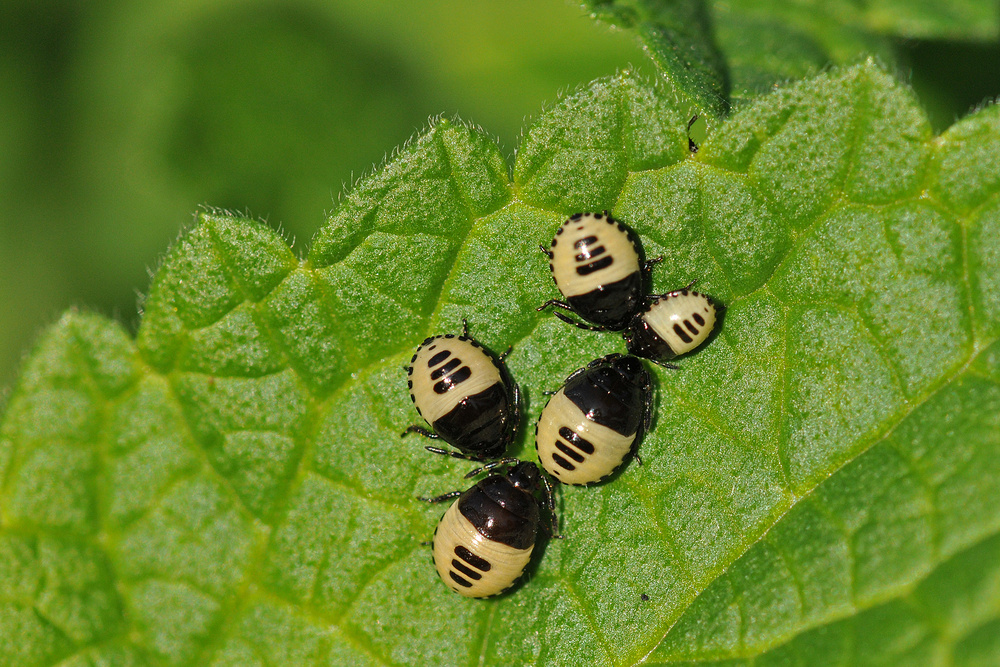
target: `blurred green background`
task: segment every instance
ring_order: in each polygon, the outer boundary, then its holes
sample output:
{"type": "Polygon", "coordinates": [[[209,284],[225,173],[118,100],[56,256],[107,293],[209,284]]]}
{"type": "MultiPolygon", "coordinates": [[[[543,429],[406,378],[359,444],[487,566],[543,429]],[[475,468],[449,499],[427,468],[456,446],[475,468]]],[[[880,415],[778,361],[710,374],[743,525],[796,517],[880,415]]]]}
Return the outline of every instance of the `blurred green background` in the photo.
{"type": "MultiPolygon", "coordinates": [[[[459,115],[497,136],[505,152],[512,156],[523,121],[562,91],[632,64],[653,73],[630,36],[593,23],[577,5],[561,0],[424,0],[417,2],[362,0],[289,1],[165,0],[90,3],[65,0],[5,0],[0,5],[0,304],[0,389],[12,385],[19,360],[40,328],[71,306],[97,310],[136,328],[139,298],[158,259],[202,204],[246,212],[284,230],[300,253],[346,186],[381,162],[387,153],[425,126],[429,115],[459,115]]],[[[939,130],[1000,89],[1000,52],[996,45],[900,42],[904,65],[939,130]]]]}

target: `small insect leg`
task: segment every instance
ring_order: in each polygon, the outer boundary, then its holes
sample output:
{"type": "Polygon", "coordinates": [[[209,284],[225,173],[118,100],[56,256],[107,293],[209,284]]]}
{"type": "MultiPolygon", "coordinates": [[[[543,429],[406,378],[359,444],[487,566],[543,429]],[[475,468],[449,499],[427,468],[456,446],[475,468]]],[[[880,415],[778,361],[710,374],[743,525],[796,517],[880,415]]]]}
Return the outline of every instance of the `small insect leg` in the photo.
{"type": "Polygon", "coordinates": [[[579,322],[559,312],[555,312],[554,315],[561,320],[578,328],[591,331],[605,331],[604,327],[589,325],[579,322]]]}
{"type": "Polygon", "coordinates": [[[430,452],[437,454],[444,455],[459,459],[480,462],[483,460],[479,457],[473,456],[462,453],[431,446],[425,446],[425,449],[430,452]]]}
{"type": "Polygon", "coordinates": [[[544,303],[540,306],[536,308],[536,311],[540,311],[545,309],[548,307],[554,307],[575,312],[571,306],[565,302],[554,299],[550,299],[544,303]]]}
{"type": "Polygon", "coordinates": [[[551,481],[543,474],[541,478],[544,488],[545,486],[546,506],[550,514],[551,526],[551,536],[555,539],[563,539],[566,537],[559,533],[558,522],[555,510],[554,489],[551,481]]]}
{"type": "Polygon", "coordinates": [[[659,256],[645,261],[643,267],[643,271],[647,273],[656,265],[664,261],[664,255],[659,256]]]}
{"type": "Polygon", "coordinates": [[[431,439],[440,439],[440,436],[418,425],[411,425],[399,435],[404,438],[409,433],[415,433],[431,439]]]}
{"type": "Polygon", "coordinates": [[[424,502],[433,503],[440,503],[459,496],[464,492],[461,491],[454,491],[434,497],[417,497],[417,499],[424,502]]]}
{"type": "Polygon", "coordinates": [[[471,471],[463,477],[467,479],[471,478],[483,472],[488,472],[498,467],[502,466],[515,464],[519,462],[519,460],[515,458],[503,458],[492,462],[487,463],[484,465],[471,471]]]}

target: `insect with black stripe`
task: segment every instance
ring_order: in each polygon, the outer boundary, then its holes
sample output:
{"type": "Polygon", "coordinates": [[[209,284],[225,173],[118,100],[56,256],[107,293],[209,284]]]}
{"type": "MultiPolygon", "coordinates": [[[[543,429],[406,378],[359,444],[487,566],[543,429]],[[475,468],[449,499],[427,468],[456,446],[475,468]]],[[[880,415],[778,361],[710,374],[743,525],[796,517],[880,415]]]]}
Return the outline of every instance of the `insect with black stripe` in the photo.
{"type": "Polygon", "coordinates": [[[466,479],[502,466],[505,471],[487,476],[465,491],[455,491],[431,498],[419,498],[426,502],[436,503],[458,498],[440,519],[432,541],[435,567],[442,581],[453,591],[467,597],[480,598],[498,595],[513,586],[527,567],[536,543],[543,504],[550,517],[552,536],[559,538],[551,483],[534,463],[502,458],[469,472],[466,479]]]}
{"type": "Polygon", "coordinates": [[[717,317],[717,308],[709,297],[691,289],[696,283],[692,282],[684,288],[663,294],[649,296],[650,301],[646,308],[634,316],[628,327],[622,334],[629,352],[663,365],[670,365],[661,363],[696,349],[708,338],[714,329],[717,317]]]}
{"type": "Polygon", "coordinates": [[[549,259],[549,267],[557,287],[566,300],[550,299],[536,310],[552,307],[572,312],[596,326],[584,325],[556,310],[555,315],[566,322],[585,329],[618,331],[627,326],[636,312],[644,306],[649,271],[662,257],[643,262],[641,249],[637,237],[633,231],[606,212],[600,213],[578,213],[571,216],[559,226],[548,248],[539,247],[549,259]]]}
{"type": "Polygon", "coordinates": [[[557,230],[548,248],[540,247],[549,259],[549,267],[557,287],[566,300],[550,299],[536,310],[552,307],[572,312],[592,324],[582,323],[557,310],[554,314],[560,319],[579,328],[594,331],[622,331],[629,352],[669,368],[676,368],[666,361],[695,349],[710,336],[716,321],[716,306],[707,296],[691,289],[695,281],[682,289],[662,294],[647,295],[650,269],[663,258],[644,261],[637,237],[632,230],[608,214],[587,212],[571,215],[557,230]]]}
{"type": "Polygon", "coordinates": [[[535,443],[539,461],[548,473],[561,482],[572,485],[591,485],[604,481],[622,466],[630,453],[638,457],[638,446],[651,424],[653,401],[651,379],[640,360],[634,356],[611,354],[595,360],[572,373],[543,409],[536,426],[535,443]]]}
{"type": "Polygon", "coordinates": [[[407,367],[408,383],[411,398],[418,412],[435,431],[416,425],[409,426],[400,436],[413,432],[429,438],[440,439],[457,448],[459,452],[428,446],[429,451],[458,458],[481,461],[502,456],[515,436],[520,419],[520,390],[508,373],[504,360],[510,350],[499,356],[494,355],[468,334],[468,324],[463,321],[462,335],[441,335],[426,338],[417,349],[407,367]]]}

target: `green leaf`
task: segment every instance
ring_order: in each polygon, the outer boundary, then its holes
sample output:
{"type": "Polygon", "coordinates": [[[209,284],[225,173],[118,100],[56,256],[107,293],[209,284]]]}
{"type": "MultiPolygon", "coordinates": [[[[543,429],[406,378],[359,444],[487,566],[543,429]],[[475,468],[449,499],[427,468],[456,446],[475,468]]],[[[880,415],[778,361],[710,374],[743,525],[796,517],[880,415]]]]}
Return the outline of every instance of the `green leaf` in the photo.
{"type": "Polygon", "coordinates": [[[663,90],[625,75],[601,80],[559,102],[528,129],[512,171],[484,132],[440,120],[345,197],[301,261],[266,225],[210,211],[171,249],[155,277],[136,340],[101,316],[71,312],[45,333],[28,359],[0,424],[0,658],[0,665],[324,665],[635,664],[639,662],[992,664],[1000,658],[1000,512],[1000,112],[988,106],[936,138],[910,92],[877,66],[863,63],[782,88],[716,126],[698,154],[687,152],[686,119],[663,90]],[[556,293],[538,248],[569,212],[609,208],[639,231],[648,255],[666,257],[654,274],[657,291],[693,280],[728,307],[716,339],[673,371],[656,369],[657,415],[637,463],[602,487],[561,489],[559,507],[566,540],[543,542],[526,582],[502,598],[476,602],[452,594],[438,581],[425,546],[443,510],[414,498],[460,488],[469,465],[423,452],[423,442],[398,434],[416,419],[401,368],[424,335],[459,331],[462,319],[493,350],[513,345],[508,365],[526,393],[526,425],[512,454],[532,458],[531,427],[551,388],[588,359],[624,348],[614,334],[581,332],[533,308],[556,293]]]}
{"type": "Polygon", "coordinates": [[[729,85],[725,63],[713,41],[712,30],[708,9],[704,0],[583,0],[583,7],[591,12],[592,17],[613,27],[633,31],[642,46],[661,73],[674,84],[676,90],[688,98],[691,104],[702,113],[724,114],[728,107],[729,85]]]}
{"type": "Polygon", "coordinates": [[[775,84],[813,74],[830,63],[851,64],[866,55],[873,55],[886,63],[906,62],[905,56],[900,56],[901,39],[956,40],[995,40],[1000,34],[1000,4],[975,0],[938,1],[884,0],[857,2],[850,0],[728,0],[710,3],[716,42],[725,58],[734,97],[738,101],[766,91],[775,84]]]}
{"type": "MultiPolygon", "coordinates": [[[[836,15],[876,32],[897,37],[938,40],[995,40],[1000,32],[1000,5],[994,2],[983,2],[979,0],[950,0],[943,2],[932,0],[875,0],[860,3],[847,0],[832,2],[812,2],[815,8],[824,7],[831,16],[836,15]]],[[[802,3],[779,0],[779,4],[802,7],[802,3]]]]}
{"type": "Polygon", "coordinates": [[[834,45],[848,31],[866,32],[887,37],[936,40],[992,40],[1000,34],[1000,7],[996,3],[977,0],[949,0],[945,2],[930,0],[870,0],[863,2],[851,0],[770,0],[763,2],[757,0],[729,0],[713,3],[713,10],[736,13],[777,22],[782,21],[805,30],[819,40],[834,45]]]}
{"type": "Polygon", "coordinates": [[[885,63],[896,63],[899,59],[896,45],[888,38],[872,30],[860,20],[846,21],[844,16],[849,14],[840,7],[829,8],[824,2],[808,5],[778,1],[767,3],[735,1],[737,2],[716,2],[711,6],[716,40],[724,55],[732,85],[734,104],[770,90],[774,85],[816,74],[831,63],[852,64],[865,56],[874,56],[885,63]]]}
{"type": "Polygon", "coordinates": [[[704,113],[717,116],[729,110],[730,96],[739,104],[784,82],[812,75],[832,63],[849,64],[871,55],[888,64],[901,61],[899,38],[990,40],[1000,36],[1000,4],[966,0],[946,3],[891,0],[861,3],[845,0],[814,2],[798,0],[734,0],[725,2],[646,0],[584,0],[583,5],[594,18],[620,29],[632,31],[653,62],[686,103],[704,113]]]}

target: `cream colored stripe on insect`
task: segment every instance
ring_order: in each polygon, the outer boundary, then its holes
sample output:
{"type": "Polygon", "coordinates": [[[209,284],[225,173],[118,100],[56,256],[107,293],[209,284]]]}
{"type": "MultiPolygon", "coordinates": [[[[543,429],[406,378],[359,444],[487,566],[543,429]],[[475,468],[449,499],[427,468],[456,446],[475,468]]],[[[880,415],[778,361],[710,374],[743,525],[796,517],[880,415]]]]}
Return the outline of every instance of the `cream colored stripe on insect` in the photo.
{"type": "Polygon", "coordinates": [[[451,412],[462,399],[479,393],[501,381],[500,372],[492,360],[482,349],[473,347],[470,343],[456,339],[440,338],[420,350],[413,364],[413,372],[410,378],[413,383],[412,392],[416,399],[416,404],[424,418],[430,423],[451,412]],[[472,375],[466,380],[456,385],[443,394],[437,394],[433,386],[445,378],[431,379],[431,373],[437,368],[457,358],[462,362],[453,372],[460,370],[462,366],[468,366],[472,375]],[[443,350],[449,350],[453,354],[433,369],[428,367],[428,361],[443,350]]]}
{"type": "Polygon", "coordinates": [[[552,263],[555,282],[567,297],[586,294],[603,285],[607,285],[624,279],[639,269],[638,258],[634,247],[627,234],[622,232],[617,226],[602,220],[583,225],[583,231],[576,228],[581,225],[568,224],[563,234],[556,237],[558,247],[551,250],[559,252],[552,263]],[[574,257],[580,252],[575,246],[576,241],[594,235],[599,239],[592,247],[604,246],[606,253],[578,262],[574,257]],[[577,268],[610,256],[615,261],[609,266],[586,275],[577,274],[577,268]]]}
{"type": "Polygon", "coordinates": [[[484,538],[460,511],[457,500],[448,510],[441,521],[434,539],[433,556],[437,571],[443,582],[453,590],[468,597],[488,597],[499,593],[509,587],[521,574],[529,561],[534,545],[523,550],[484,538]],[[490,571],[481,571],[460,558],[455,552],[455,546],[463,546],[474,554],[490,563],[490,571]],[[459,571],[457,575],[471,583],[472,587],[464,587],[454,581],[450,575],[453,559],[482,576],[478,581],[459,571]]]}
{"type": "Polygon", "coordinates": [[[587,419],[583,412],[569,399],[562,389],[549,401],[539,420],[536,441],[540,461],[547,471],[562,482],[569,484],[584,484],[594,482],[609,474],[620,465],[631,449],[636,433],[624,436],[609,428],[587,419]],[[582,452],[571,442],[567,442],[559,434],[559,429],[565,426],[592,444],[595,450],[593,454],[582,452]],[[585,458],[580,463],[557,449],[554,443],[559,440],[585,458]],[[554,453],[574,466],[576,470],[567,470],[553,460],[554,453]]]}
{"type": "Polygon", "coordinates": [[[706,332],[711,332],[715,322],[715,308],[709,305],[706,313],[706,300],[702,295],[695,296],[690,293],[686,295],[679,294],[660,301],[652,306],[644,316],[646,322],[660,338],[664,340],[677,355],[683,354],[697,347],[706,338],[706,332]],[[673,329],[676,323],[688,336],[691,342],[684,342],[673,329]],[[695,312],[699,313],[705,320],[705,324],[700,326],[689,316],[695,312]],[[686,318],[700,331],[695,335],[683,324],[686,318]]]}

